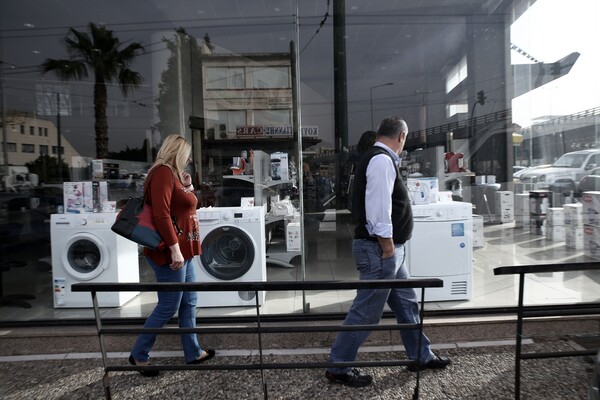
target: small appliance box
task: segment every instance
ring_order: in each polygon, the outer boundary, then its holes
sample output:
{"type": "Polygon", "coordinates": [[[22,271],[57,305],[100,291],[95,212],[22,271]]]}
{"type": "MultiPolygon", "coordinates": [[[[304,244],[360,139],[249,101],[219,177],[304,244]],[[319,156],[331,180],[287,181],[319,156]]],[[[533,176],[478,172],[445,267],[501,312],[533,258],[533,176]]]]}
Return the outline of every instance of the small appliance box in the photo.
{"type": "Polygon", "coordinates": [[[565,238],[566,246],[572,248],[579,250],[584,249],[584,227],[580,227],[568,226],[565,230],[565,238]]]}
{"type": "Polygon", "coordinates": [[[600,227],[591,225],[584,225],[583,232],[584,237],[583,240],[583,245],[584,255],[595,259],[600,260],[600,227]]]}
{"type": "Polygon", "coordinates": [[[106,212],[106,203],[104,203],[108,201],[108,186],[106,181],[92,181],[93,197],[93,212],[106,212]]]}
{"type": "Polygon", "coordinates": [[[564,209],[561,207],[550,207],[549,209],[548,207],[547,217],[547,221],[548,225],[553,226],[564,226],[565,216],[564,209]]]}
{"type": "Polygon", "coordinates": [[[513,191],[497,191],[495,197],[496,195],[496,211],[500,216],[501,222],[506,223],[514,221],[514,208],[513,191]]]}
{"type": "Polygon", "coordinates": [[[408,178],[407,182],[407,186],[411,200],[413,205],[437,203],[439,194],[438,179],[431,177],[425,177],[421,178],[408,178]]]}
{"type": "Polygon", "coordinates": [[[588,192],[584,192],[582,196],[582,204],[583,202],[582,210],[584,223],[591,225],[600,226],[600,191],[592,191],[588,192]]]}
{"type": "Polygon", "coordinates": [[[583,227],[583,205],[580,203],[575,203],[573,204],[566,204],[563,206],[564,212],[564,224],[569,226],[578,227],[583,227]]]}
{"type": "Polygon", "coordinates": [[[301,251],[301,241],[300,222],[289,222],[286,227],[286,245],[287,251],[301,251]]]}
{"type": "Polygon", "coordinates": [[[75,213],[94,212],[93,189],[92,182],[63,182],[63,197],[65,212],[75,213]]]}
{"type": "Polygon", "coordinates": [[[289,171],[289,164],[288,153],[279,152],[271,153],[272,179],[275,180],[290,180],[289,171]]]}
{"type": "Polygon", "coordinates": [[[547,225],[546,230],[546,239],[552,241],[558,242],[562,242],[566,240],[566,230],[564,225],[547,225]]]}
{"type": "Polygon", "coordinates": [[[483,234],[484,228],[483,217],[479,215],[473,215],[473,248],[486,246],[485,245],[484,232],[483,234]]]}
{"type": "Polygon", "coordinates": [[[514,195],[514,207],[516,216],[520,216],[524,215],[529,216],[530,212],[529,211],[529,204],[530,200],[529,197],[529,193],[519,193],[514,195]]]}

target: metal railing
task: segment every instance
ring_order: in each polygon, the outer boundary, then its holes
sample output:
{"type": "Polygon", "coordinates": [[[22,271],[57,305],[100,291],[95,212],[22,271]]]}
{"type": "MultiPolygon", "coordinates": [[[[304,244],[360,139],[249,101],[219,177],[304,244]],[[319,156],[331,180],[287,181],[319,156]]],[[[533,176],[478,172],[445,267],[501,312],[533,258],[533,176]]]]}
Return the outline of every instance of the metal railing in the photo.
{"type": "MultiPolygon", "coordinates": [[[[439,279],[416,279],[400,280],[385,280],[341,281],[314,281],[292,282],[274,281],[264,282],[182,283],[80,283],[72,285],[72,292],[91,292],[94,312],[104,370],[103,383],[105,398],[111,399],[109,372],[118,371],[187,370],[260,370],[264,398],[268,400],[268,389],[263,370],[272,369],[292,369],[307,368],[400,366],[419,363],[420,352],[417,352],[417,359],[368,361],[284,363],[266,362],[263,356],[263,347],[262,334],[279,333],[324,332],[405,329],[417,329],[421,334],[423,329],[425,288],[443,287],[443,281],[439,279]],[[121,291],[151,292],[168,291],[247,291],[255,293],[256,303],[255,326],[242,327],[160,328],[105,328],[102,324],[97,295],[98,292],[119,292],[121,291]],[[261,324],[259,292],[266,291],[289,291],[380,289],[393,289],[396,288],[410,288],[421,289],[420,304],[420,322],[416,324],[410,323],[378,325],[324,325],[316,326],[312,324],[272,324],[266,327],[261,324]],[[142,334],[140,333],[173,334],[192,333],[257,334],[259,352],[257,363],[231,365],[225,364],[189,365],[155,365],[147,366],[109,365],[104,340],[104,335],[142,334]]],[[[413,399],[418,399],[420,380],[419,368],[417,368],[415,388],[413,394],[413,399]]],[[[418,348],[421,347],[421,335],[419,335],[418,348]]]]}
{"type": "Polygon", "coordinates": [[[524,318],[546,317],[550,316],[569,315],[600,315],[600,303],[597,308],[575,309],[567,306],[557,307],[552,310],[541,310],[537,307],[533,306],[524,306],[525,275],[527,274],[593,270],[600,270],[600,262],[593,262],[589,263],[549,264],[514,266],[500,267],[494,268],[494,275],[519,275],[519,285],[517,314],[516,337],[515,364],[515,399],[520,399],[521,377],[521,360],[528,359],[536,359],[593,355],[597,353],[599,349],[550,352],[535,352],[523,353],[522,349],[523,331],[523,322],[524,318]]]}

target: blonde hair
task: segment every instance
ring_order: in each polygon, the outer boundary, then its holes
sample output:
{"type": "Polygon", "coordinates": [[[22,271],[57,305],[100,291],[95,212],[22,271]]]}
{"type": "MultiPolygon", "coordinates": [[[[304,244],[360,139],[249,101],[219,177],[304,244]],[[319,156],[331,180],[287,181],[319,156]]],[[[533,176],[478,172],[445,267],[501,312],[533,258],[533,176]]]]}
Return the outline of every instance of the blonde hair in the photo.
{"type": "Polygon", "coordinates": [[[161,165],[165,165],[169,166],[182,182],[183,180],[183,173],[191,153],[191,146],[185,138],[178,134],[171,134],[165,138],[157,154],[157,156],[152,168],[161,165]]]}

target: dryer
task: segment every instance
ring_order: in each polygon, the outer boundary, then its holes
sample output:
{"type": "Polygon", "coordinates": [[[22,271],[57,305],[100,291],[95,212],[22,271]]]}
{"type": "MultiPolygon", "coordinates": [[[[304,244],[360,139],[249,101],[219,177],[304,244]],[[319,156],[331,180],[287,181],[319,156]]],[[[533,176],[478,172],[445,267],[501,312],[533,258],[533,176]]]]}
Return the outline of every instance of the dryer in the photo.
{"type": "MultiPolygon", "coordinates": [[[[202,248],[202,255],[198,257],[198,267],[197,282],[249,282],[266,281],[265,213],[263,207],[217,207],[215,208],[201,208],[197,210],[202,248]]],[[[202,307],[241,306],[256,306],[256,292],[199,292],[197,306],[202,307]]],[[[258,292],[258,298],[259,304],[263,304],[265,297],[265,292],[258,292]]]]}
{"type": "MultiPolygon", "coordinates": [[[[71,285],[80,282],[108,282],[115,283],[130,282],[139,282],[139,267],[138,248],[137,244],[114,233],[110,229],[116,218],[117,213],[95,213],[73,214],[51,214],[51,245],[54,300],[54,308],[61,308],[92,307],[91,293],[83,292],[71,292],[71,285]]],[[[116,307],[121,306],[139,294],[139,292],[99,292],[97,298],[100,307],[116,307]]]]}
{"type": "Polygon", "coordinates": [[[473,233],[472,204],[464,202],[451,202],[449,203],[436,203],[412,206],[414,225],[411,239],[406,243],[406,259],[411,277],[416,279],[423,278],[438,278],[444,281],[443,287],[425,289],[425,301],[470,300],[472,296],[473,244],[473,233]]]}

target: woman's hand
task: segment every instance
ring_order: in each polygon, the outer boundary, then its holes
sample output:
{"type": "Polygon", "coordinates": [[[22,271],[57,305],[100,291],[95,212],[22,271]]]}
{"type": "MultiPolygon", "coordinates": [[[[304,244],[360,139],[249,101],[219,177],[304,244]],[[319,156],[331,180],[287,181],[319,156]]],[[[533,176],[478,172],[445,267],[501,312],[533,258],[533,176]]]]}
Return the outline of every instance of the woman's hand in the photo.
{"type": "Polygon", "coordinates": [[[179,247],[179,243],[177,243],[173,245],[169,247],[169,248],[171,252],[171,258],[172,262],[170,264],[170,268],[175,271],[181,269],[184,263],[184,259],[179,247]]]}
{"type": "Polygon", "coordinates": [[[182,175],[183,177],[183,183],[185,187],[192,185],[192,179],[189,173],[185,172],[184,171],[182,175]]]}

